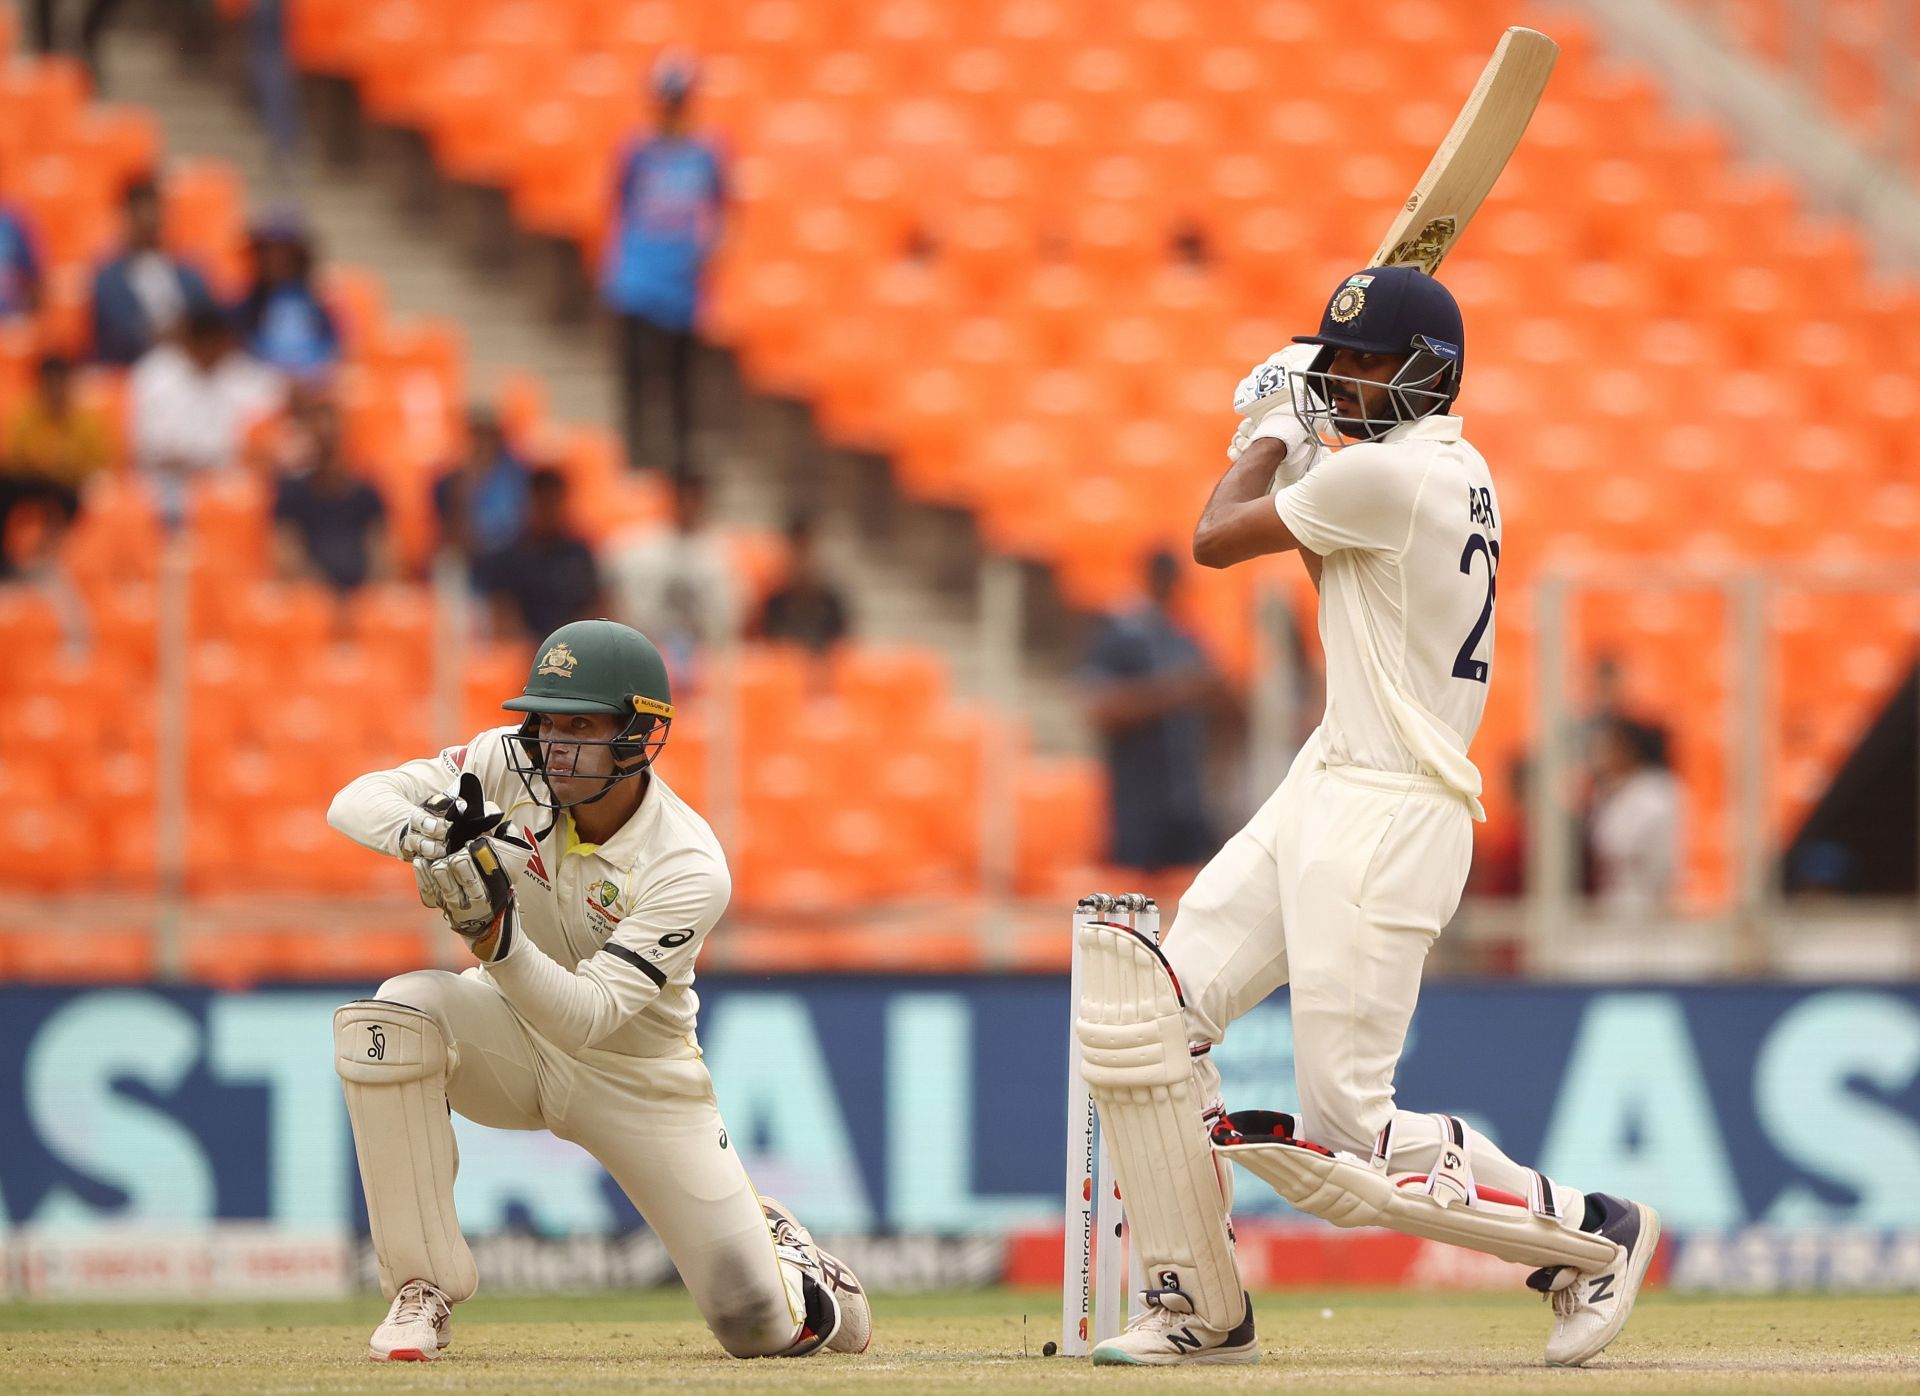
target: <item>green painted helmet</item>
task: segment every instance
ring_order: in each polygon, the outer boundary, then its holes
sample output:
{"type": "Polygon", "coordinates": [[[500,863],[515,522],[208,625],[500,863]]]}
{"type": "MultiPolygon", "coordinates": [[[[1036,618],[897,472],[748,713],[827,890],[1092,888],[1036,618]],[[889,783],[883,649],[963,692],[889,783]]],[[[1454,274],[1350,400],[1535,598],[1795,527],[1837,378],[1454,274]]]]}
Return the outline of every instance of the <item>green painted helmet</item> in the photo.
{"type": "Polygon", "coordinates": [[[547,791],[546,805],[555,810],[604,798],[618,783],[644,773],[664,745],[674,712],[665,662],[656,647],[640,631],[604,618],[569,623],[552,633],[539,648],[522,695],[504,702],[504,709],[529,714],[518,732],[505,741],[509,763],[536,793],[547,791]],[[554,798],[544,779],[544,760],[537,734],[539,713],[573,714],[606,713],[628,719],[606,742],[579,742],[583,746],[611,746],[614,772],[596,795],[562,804],[554,798]]]}

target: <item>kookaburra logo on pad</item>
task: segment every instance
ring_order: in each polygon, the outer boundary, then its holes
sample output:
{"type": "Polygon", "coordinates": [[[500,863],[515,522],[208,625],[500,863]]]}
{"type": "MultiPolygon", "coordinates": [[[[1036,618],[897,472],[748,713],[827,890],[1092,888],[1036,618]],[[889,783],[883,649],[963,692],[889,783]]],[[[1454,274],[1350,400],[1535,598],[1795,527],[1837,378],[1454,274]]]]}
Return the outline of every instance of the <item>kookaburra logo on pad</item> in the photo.
{"type": "Polygon", "coordinates": [[[571,677],[578,661],[567,644],[561,643],[550,647],[542,657],[536,672],[540,675],[571,677]]]}
{"type": "Polygon", "coordinates": [[[384,1060],[385,1038],[381,1025],[369,1025],[371,1043],[367,1051],[367,1056],[374,1060],[384,1060]]]}

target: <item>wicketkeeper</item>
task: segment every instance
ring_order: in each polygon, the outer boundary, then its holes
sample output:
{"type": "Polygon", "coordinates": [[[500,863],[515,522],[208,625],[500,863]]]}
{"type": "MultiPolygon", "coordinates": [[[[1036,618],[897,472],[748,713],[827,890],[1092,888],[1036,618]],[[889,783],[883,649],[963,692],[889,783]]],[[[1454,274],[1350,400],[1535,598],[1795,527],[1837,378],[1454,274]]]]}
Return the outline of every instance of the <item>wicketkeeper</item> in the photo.
{"type": "Polygon", "coordinates": [[[717,1340],[735,1357],[865,1351],[872,1333],[868,1299],[850,1271],[821,1250],[785,1207],[757,1195],[726,1131],[696,1039],[695,958],[730,898],[729,868],[711,828],[652,769],[675,716],[664,662],[640,632],[603,619],[564,625],[540,646],[523,693],[503,704],[523,720],[482,733],[466,745],[354,780],[332,802],[330,824],[366,847],[411,862],[423,902],[441,910],[481,964],[460,974],[428,969],[398,975],[335,1014],[335,1063],[344,1085],[383,1291],[392,1304],[369,1344],[375,1360],[431,1360],[448,1346],[450,1308],[476,1292],[478,1273],[454,1211],[457,1152],[448,1109],[495,1129],[544,1129],[582,1146],[608,1170],[664,1245],[717,1340]]]}

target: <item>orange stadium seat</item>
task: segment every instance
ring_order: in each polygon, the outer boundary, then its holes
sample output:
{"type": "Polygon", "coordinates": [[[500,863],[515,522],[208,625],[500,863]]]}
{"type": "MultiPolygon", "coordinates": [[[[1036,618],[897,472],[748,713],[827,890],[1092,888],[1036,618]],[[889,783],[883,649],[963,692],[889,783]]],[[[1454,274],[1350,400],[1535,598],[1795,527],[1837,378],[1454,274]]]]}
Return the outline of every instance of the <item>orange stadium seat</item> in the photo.
{"type": "Polygon", "coordinates": [[[228,990],[244,989],[266,980],[357,980],[373,983],[428,963],[432,957],[426,933],[419,929],[359,930],[330,926],[317,930],[256,931],[196,931],[186,937],[184,956],[189,977],[228,990]]]}
{"type": "Polygon", "coordinates": [[[10,805],[0,812],[0,835],[5,837],[10,853],[9,885],[15,890],[28,893],[47,893],[90,889],[97,876],[86,855],[87,832],[83,818],[63,795],[36,805],[10,805]]]}
{"type": "Polygon", "coordinates": [[[948,679],[942,658],[933,651],[845,644],[829,658],[831,690],[847,707],[854,727],[870,731],[909,732],[920,730],[932,717],[935,707],[947,695],[948,679]]]}
{"type": "Polygon", "coordinates": [[[236,171],[217,162],[200,160],[179,163],[170,168],[163,185],[163,233],[168,247],[205,269],[223,291],[238,294],[244,278],[245,200],[236,171]]]}
{"type": "Polygon", "coordinates": [[[342,30],[335,56],[342,68],[356,78],[367,110],[381,120],[404,126],[416,115],[413,99],[419,90],[418,77],[440,56],[453,36],[449,18],[440,5],[419,0],[382,0],[374,4],[354,7],[358,14],[336,14],[330,18],[342,30]]]}
{"type": "Polygon", "coordinates": [[[73,931],[61,927],[0,934],[0,970],[8,980],[32,983],[146,983],[152,980],[156,966],[153,939],[148,931],[133,929],[73,931]]]}
{"type": "Polygon", "coordinates": [[[154,118],[144,111],[123,107],[94,107],[87,110],[76,127],[74,150],[83,153],[99,169],[108,188],[118,189],[136,179],[150,176],[157,166],[160,147],[160,134],[154,118]]]}
{"type": "Polygon", "coordinates": [[[335,318],[348,354],[355,354],[372,337],[378,333],[388,315],[385,288],[374,274],[363,268],[335,264],[327,267],[321,274],[322,291],[330,311],[335,318]]]}

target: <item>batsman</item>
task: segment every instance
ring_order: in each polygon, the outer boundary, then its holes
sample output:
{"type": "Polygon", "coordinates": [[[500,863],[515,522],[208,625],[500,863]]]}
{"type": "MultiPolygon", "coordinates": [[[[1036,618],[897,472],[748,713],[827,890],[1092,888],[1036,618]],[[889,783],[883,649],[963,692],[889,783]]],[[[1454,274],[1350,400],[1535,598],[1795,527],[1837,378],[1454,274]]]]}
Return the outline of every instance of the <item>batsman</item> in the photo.
{"type": "Polygon", "coordinates": [[[1651,1207],[1544,1177],[1455,1116],[1401,1109],[1393,1085],[1429,948],[1456,910],[1470,862],[1472,821],[1483,818],[1480,775],[1468,755],[1494,671],[1495,597],[1502,542],[1500,504],[1487,466],[1452,413],[1465,357],[1462,315],[1447,288],[1417,267],[1371,265],[1332,289],[1319,330],[1257,367],[1235,394],[1243,419],[1192,543],[1197,562],[1223,568],[1265,555],[1298,552],[1317,589],[1326,676],[1326,713],[1276,792],[1196,877],[1161,948],[1121,925],[1098,923],[1080,929],[1084,981],[1076,1035],[1148,1286],[1145,1309],[1126,1331],[1093,1349],[1096,1364],[1163,1364],[1256,1362],[1260,1353],[1232,1247],[1230,1162],[1238,1162],[1300,1210],[1342,1226],[1381,1226],[1533,1266],[1528,1283],[1552,1301],[1546,1361],[1580,1366],[1609,1345],[1626,1322],[1657,1244],[1660,1221],[1651,1207]],[[1226,1112],[1209,1052],[1236,1019],[1289,983],[1299,1112],[1226,1112]]]}
{"type": "Polygon", "coordinates": [[[693,963],[731,896],[727,861],[710,827],[654,769],[675,715],[665,664],[640,632],[604,619],[565,625],[538,648],[523,692],[502,705],[519,719],[431,757],[355,779],[332,801],[330,824],[367,848],[411,862],[422,902],[440,910],[480,963],[460,974],[428,969],[398,975],[334,1015],[334,1055],[347,1103],[387,1313],[369,1341],[374,1360],[432,1360],[449,1346],[451,1308],[475,1293],[479,1275],[455,1213],[456,1144],[448,1110],[491,1128],[547,1131],[580,1145],[606,1168],[664,1245],[716,1339],[734,1357],[865,1351],[872,1331],[868,1300],[851,1271],[820,1249],[786,1207],[757,1195],[726,1131],[697,1042],[693,963]]]}

